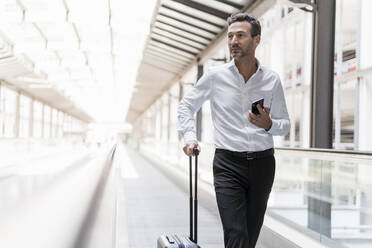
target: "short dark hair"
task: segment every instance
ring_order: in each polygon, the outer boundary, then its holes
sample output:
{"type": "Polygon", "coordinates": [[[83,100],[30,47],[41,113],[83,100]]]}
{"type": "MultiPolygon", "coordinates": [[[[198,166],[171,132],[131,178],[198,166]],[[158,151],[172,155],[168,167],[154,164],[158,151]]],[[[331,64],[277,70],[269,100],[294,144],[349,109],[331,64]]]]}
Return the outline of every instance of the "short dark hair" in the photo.
{"type": "Polygon", "coordinates": [[[234,15],[232,15],[227,19],[228,25],[229,27],[232,23],[237,22],[241,22],[246,21],[250,23],[251,25],[251,36],[254,37],[258,35],[261,35],[261,26],[259,21],[253,16],[247,13],[238,13],[234,15]]]}

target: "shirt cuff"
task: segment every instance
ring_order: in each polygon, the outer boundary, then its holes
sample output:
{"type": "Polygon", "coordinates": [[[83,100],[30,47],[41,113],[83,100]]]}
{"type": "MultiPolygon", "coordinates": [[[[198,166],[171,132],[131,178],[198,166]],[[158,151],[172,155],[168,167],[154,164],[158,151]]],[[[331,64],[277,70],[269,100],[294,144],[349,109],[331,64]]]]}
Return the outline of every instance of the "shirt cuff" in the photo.
{"type": "Polygon", "coordinates": [[[277,120],[271,119],[272,121],[272,125],[271,127],[267,132],[273,135],[275,135],[277,129],[278,131],[279,127],[279,121],[277,120]]]}
{"type": "Polygon", "coordinates": [[[192,142],[196,142],[197,140],[196,135],[194,131],[189,131],[185,133],[184,136],[184,140],[185,144],[192,142]]]}

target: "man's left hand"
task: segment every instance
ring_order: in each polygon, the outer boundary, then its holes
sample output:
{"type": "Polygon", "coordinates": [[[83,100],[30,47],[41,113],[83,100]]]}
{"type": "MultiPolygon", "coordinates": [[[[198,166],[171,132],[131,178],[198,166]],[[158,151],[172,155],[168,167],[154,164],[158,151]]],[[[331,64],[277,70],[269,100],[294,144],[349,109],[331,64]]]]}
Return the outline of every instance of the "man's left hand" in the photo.
{"type": "Polygon", "coordinates": [[[272,125],[272,121],[269,115],[270,111],[271,110],[267,107],[262,108],[258,103],[257,108],[260,114],[256,115],[254,114],[250,111],[249,110],[248,116],[248,120],[253,124],[259,127],[263,128],[267,131],[269,131],[272,125]]]}

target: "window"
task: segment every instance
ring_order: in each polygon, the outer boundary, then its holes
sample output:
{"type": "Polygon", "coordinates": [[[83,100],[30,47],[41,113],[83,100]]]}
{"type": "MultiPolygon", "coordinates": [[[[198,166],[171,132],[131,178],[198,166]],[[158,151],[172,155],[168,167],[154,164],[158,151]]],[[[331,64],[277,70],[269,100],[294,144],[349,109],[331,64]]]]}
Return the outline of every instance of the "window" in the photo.
{"type": "Polygon", "coordinates": [[[33,137],[40,138],[42,137],[42,133],[43,115],[43,104],[38,101],[34,101],[34,108],[33,106],[34,111],[34,115],[33,132],[33,137]]]}
{"type": "Polygon", "coordinates": [[[30,119],[30,112],[31,100],[27,96],[21,95],[20,96],[20,101],[19,112],[20,116],[19,133],[19,137],[24,137],[22,138],[29,137],[30,119]]]}
{"type": "Polygon", "coordinates": [[[3,87],[3,94],[4,92],[3,99],[3,111],[4,109],[3,116],[3,133],[4,137],[15,137],[15,128],[16,108],[16,96],[17,98],[16,92],[5,87],[3,87]]]}

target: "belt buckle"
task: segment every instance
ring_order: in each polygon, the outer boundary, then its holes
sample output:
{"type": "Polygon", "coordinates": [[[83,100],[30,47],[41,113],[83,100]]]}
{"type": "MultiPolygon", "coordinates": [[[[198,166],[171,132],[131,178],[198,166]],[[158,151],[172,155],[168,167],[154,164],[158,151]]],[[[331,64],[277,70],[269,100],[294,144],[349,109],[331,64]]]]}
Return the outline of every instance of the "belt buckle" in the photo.
{"type": "Polygon", "coordinates": [[[253,160],[254,158],[255,157],[251,157],[248,155],[254,153],[252,152],[247,152],[246,159],[249,160],[253,160]]]}

